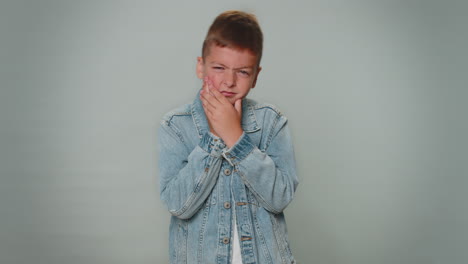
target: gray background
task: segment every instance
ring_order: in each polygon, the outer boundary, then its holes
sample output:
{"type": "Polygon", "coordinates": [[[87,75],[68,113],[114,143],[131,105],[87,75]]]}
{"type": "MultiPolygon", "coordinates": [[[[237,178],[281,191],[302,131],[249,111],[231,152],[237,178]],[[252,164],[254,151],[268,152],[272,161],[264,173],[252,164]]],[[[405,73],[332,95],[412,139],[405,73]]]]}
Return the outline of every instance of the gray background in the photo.
{"type": "Polygon", "coordinates": [[[468,263],[467,127],[467,6],[464,1],[186,1],[1,1],[0,9],[0,263],[72,264],[93,263],[167,263],[169,214],[160,201],[157,170],[156,130],[162,114],[177,106],[192,101],[201,84],[195,75],[195,64],[206,30],[216,15],[228,8],[255,12],[265,33],[263,70],[250,97],[278,105],[289,118],[294,138],[300,183],[296,198],[286,211],[292,249],[299,263],[341,264],[468,263]]]}

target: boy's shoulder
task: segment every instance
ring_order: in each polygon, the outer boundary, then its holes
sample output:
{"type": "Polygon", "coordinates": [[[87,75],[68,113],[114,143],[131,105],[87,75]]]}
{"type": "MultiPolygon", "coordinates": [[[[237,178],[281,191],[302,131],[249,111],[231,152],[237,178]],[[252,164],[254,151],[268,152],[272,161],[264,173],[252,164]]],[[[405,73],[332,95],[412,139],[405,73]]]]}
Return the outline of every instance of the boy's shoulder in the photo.
{"type": "Polygon", "coordinates": [[[270,103],[260,102],[256,100],[248,98],[246,98],[243,103],[252,109],[257,112],[261,111],[270,112],[279,116],[285,117],[284,116],[281,110],[275,105],[270,103]]]}
{"type": "MultiPolygon", "coordinates": [[[[243,111],[253,111],[256,115],[258,114],[263,116],[262,112],[266,114],[274,115],[278,117],[286,118],[281,111],[276,105],[270,103],[260,102],[256,100],[248,98],[243,99],[243,111]]],[[[165,114],[164,114],[162,119],[162,123],[169,124],[175,118],[192,118],[193,103],[187,103],[171,110],[165,114]]]]}
{"type": "Polygon", "coordinates": [[[260,102],[256,100],[248,98],[246,98],[245,103],[252,106],[254,110],[260,110],[264,109],[266,110],[270,110],[278,114],[278,115],[282,115],[282,113],[279,108],[275,105],[270,103],[262,102],[260,102]]]}
{"type": "Polygon", "coordinates": [[[180,117],[186,116],[190,117],[192,114],[191,109],[191,105],[193,104],[188,103],[183,105],[182,105],[170,111],[163,115],[162,122],[168,124],[166,123],[170,123],[173,118],[175,117],[182,116],[180,117]]]}

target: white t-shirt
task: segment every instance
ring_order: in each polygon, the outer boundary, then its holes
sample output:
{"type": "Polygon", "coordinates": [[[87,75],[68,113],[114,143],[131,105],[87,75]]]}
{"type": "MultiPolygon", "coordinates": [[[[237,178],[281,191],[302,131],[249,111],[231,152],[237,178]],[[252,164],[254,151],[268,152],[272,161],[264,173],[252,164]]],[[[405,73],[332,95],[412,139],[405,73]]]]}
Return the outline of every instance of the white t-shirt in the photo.
{"type": "Polygon", "coordinates": [[[232,259],[232,264],[242,264],[242,259],[241,252],[238,235],[236,222],[235,215],[234,213],[234,229],[233,240],[232,259]]]}

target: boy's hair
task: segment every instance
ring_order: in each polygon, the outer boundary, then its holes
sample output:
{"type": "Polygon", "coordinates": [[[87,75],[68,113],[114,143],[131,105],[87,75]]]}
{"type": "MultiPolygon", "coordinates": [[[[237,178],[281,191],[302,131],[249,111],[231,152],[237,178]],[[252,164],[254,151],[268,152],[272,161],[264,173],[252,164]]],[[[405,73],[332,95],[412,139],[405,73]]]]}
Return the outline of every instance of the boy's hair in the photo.
{"type": "Polygon", "coordinates": [[[255,15],[240,11],[234,10],[230,11],[226,11],[217,16],[210,27],[203,43],[202,52],[202,57],[205,58],[208,56],[210,46],[214,44],[221,47],[227,47],[235,49],[247,49],[257,56],[257,66],[259,66],[262,55],[263,43],[263,34],[256,18],[255,15]]]}

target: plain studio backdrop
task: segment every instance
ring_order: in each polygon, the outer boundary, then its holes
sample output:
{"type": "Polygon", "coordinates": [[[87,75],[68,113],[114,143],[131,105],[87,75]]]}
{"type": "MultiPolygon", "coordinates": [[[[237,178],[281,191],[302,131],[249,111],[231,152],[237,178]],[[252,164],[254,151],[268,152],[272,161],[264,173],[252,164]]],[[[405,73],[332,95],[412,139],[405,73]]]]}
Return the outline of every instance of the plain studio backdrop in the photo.
{"type": "Polygon", "coordinates": [[[240,9],[257,14],[265,35],[264,56],[257,86],[249,97],[277,105],[289,119],[292,130],[300,181],[296,198],[285,211],[293,253],[300,263],[339,264],[468,264],[467,123],[467,2],[459,1],[174,1],[12,1],[0,3],[0,264],[89,264],[168,263],[168,228],[170,215],[159,199],[156,132],[162,115],[175,107],[192,101],[201,85],[195,74],[195,66],[206,31],[217,14],[228,9],[240,9]]]}

